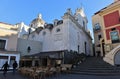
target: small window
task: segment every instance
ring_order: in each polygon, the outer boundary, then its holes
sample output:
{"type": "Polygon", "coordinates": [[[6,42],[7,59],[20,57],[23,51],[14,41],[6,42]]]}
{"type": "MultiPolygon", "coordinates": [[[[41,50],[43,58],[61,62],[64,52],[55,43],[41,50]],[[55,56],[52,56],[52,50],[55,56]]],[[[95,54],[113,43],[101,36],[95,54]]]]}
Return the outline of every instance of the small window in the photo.
{"type": "Polygon", "coordinates": [[[98,40],[100,40],[101,36],[102,35],[98,35],[98,40]]]}
{"type": "Polygon", "coordinates": [[[0,49],[4,50],[5,49],[6,41],[7,40],[4,40],[0,39],[0,49]]]}
{"type": "Polygon", "coordinates": [[[31,32],[31,28],[28,29],[28,34],[32,33],[31,32]]]}
{"type": "Polygon", "coordinates": [[[57,27],[56,32],[60,32],[60,28],[58,28],[57,27]]]}
{"type": "Polygon", "coordinates": [[[43,35],[46,35],[46,32],[44,30],[43,35]]]}
{"type": "Polygon", "coordinates": [[[100,25],[101,24],[97,23],[94,25],[94,29],[95,31],[100,30],[100,25]]]}
{"type": "Polygon", "coordinates": [[[31,49],[31,47],[29,45],[27,49],[28,53],[30,53],[31,49]]]}
{"type": "Polygon", "coordinates": [[[83,27],[85,27],[85,22],[83,20],[83,27]]]}
{"type": "Polygon", "coordinates": [[[116,29],[116,28],[112,28],[111,31],[117,30],[116,29]]]}

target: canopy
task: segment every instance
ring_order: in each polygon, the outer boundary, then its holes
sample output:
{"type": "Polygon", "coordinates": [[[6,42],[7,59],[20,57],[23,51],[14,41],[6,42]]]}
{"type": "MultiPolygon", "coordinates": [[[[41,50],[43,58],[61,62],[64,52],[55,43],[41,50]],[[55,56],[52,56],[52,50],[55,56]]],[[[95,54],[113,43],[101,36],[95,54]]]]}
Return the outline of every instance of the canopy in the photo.
{"type": "Polygon", "coordinates": [[[23,57],[46,57],[51,55],[62,54],[62,52],[65,52],[67,50],[61,50],[57,51],[49,51],[37,53],[36,54],[26,55],[23,57]]]}

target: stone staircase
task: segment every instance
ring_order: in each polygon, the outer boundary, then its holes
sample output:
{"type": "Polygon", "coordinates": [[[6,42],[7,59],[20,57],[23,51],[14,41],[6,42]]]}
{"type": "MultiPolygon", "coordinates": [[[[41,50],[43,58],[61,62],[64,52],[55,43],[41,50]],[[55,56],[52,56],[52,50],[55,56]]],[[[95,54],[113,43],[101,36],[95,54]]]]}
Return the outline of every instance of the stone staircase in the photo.
{"type": "Polygon", "coordinates": [[[102,60],[104,59],[101,57],[87,57],[85,61],[82,63],[78,65],[74,68],[72,68],[72,72],[71,73],[85,74],[88,75],[120,75],[120,67],[116,67],[109,64],[102,60]]]}

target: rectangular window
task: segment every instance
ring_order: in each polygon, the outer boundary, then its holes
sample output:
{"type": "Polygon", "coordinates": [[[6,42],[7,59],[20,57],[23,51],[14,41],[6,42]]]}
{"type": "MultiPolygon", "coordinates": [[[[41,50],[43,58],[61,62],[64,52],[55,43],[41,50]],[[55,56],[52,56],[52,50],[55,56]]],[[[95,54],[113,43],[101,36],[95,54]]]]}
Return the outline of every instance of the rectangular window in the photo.
{"type": "Polygon", "coordinates": [[[102,35],[98,35],[98,40],[100,40],[101,36],[102,35]]]}
{"type": "Polygon", "coordinates": [[[0,39],[0,49],[3,50],[5,49],[6,40],[4,40],[0,39]]]}
{"type": "Polygon", "coordinates": [[[101,30],[101,27],[99,23],[96,23],[94,26],[94,31],[98,31],[101,30]]]}
{"type": "Polygon", "coordinates": [[[119,38],[118,31],[111,31],[110,34],[112,43],[118,43],[119,42],[119,38]]]}

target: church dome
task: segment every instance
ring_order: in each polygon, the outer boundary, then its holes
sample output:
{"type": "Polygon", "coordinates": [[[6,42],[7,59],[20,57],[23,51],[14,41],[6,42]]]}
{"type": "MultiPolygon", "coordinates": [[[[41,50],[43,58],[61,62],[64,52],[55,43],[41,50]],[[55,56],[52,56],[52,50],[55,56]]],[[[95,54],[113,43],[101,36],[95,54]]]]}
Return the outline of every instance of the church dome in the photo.
{"type": "Polygon", "coordinates": [[[30,25],[31,27],[36,28],[40,27],[44,27],[45,22],[42,18],[42,16],[43,15],[39,14],[38,17],[33,20],[30,25]]]}

